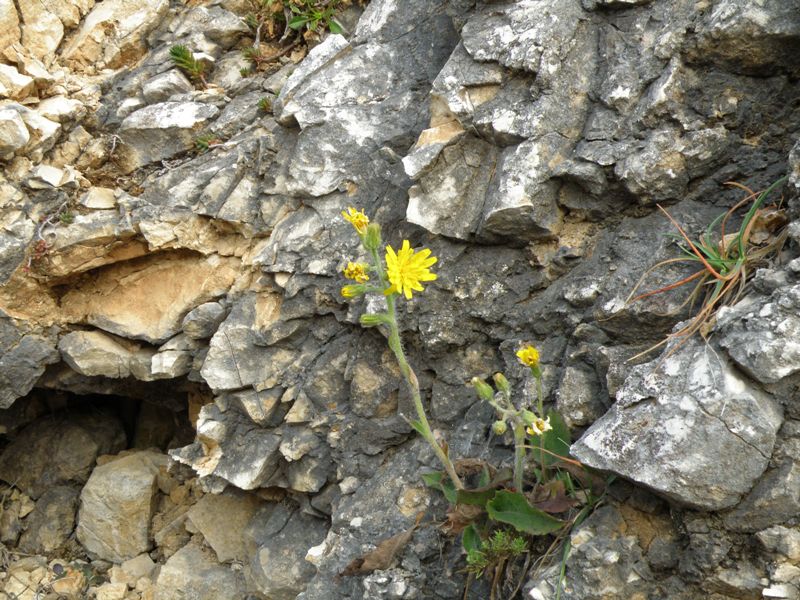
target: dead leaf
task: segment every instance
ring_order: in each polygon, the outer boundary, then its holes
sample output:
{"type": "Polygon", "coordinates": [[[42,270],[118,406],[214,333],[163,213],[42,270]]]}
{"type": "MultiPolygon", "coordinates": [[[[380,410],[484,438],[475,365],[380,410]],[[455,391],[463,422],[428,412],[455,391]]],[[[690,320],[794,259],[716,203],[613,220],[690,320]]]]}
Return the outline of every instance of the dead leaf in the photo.
{"type": "Polygon", "coordinates": [[[467,526],[475,521],[484,511],[483,507],[475,505],[460,504],[455,506],[452,510],[447,513],[447,521],[441,527],[442,530],[452,535],[456,535],[462,532],[467,526]]]}
{"type": "Polygon", "coordinates": [[[408,529],[380,542],[374,550],[351,561],[338,576],[366,575],[376,570],[383,570],[389,568],[403,549],[411,539],[421,520],[424,515],[424,511],[418,514],[414,525],[408,529]]]}
{"type": "Polygon", "coordinates": [[[575,500],[567,496],[566,490],[563,481],[558,480],[554,480],[545,485],[538,487],[532,499],[532,503],[535,507],[548,513],[555,514],[565,512],[577,504],[575,500]]]}

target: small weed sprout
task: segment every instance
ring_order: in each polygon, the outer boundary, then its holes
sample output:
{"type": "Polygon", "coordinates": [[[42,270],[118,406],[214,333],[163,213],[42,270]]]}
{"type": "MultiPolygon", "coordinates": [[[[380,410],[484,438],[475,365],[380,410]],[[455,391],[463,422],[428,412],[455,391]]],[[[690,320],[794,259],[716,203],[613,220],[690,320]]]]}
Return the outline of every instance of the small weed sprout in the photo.
{"type": "Polygon", "coordinates": [[[205,78],[205,64],[195,59],[193,54],[186,46],[180,45],[175,45],[170,48],[170,57],[176,67],[185,73],[193,83],[202,85],[204,88],[207,84],[205,78]]]}
{"type": "Polygon", "coordinates": [[[747,289],[748,283],[756,268],[764,266],[777,258],[786,240],[788,220],[782,210],[776,207],[762,208],[768,196],[785,181],[786,176],[775,182],[760,194],[740,184],[727,182],[745,191],[748,195],[733,207],[713,220],[695,242],[663,207],[658,207],[681,235],[675,235],[682,256],[661,261],[646,271],[637,283],[625,305],[696,282],[694,287],[684,302],[667,316],[676,314],[688,305],[691,309],[699,299],[700,308],[687,324],[661,341],[628,360],[636,360],[674,340],[681,340],[670,349],[670,355],[698,331],[705,339],[713,325],[716,312],[721,306],[730,306],[738,302],[747,289]],[[654,290],[636,295],[648,275],[658,268],[672,264],[691,264],[701,267],[692,274],[678,281],[654,290]],[[738,230],[726,235],[726,227],[736,211],[751,202],[738,230]]]}
{"type": "Polygon", "coordinates": [[[267,113],[272,112],[272,102],[269,98],[263,97],[258,102],[258,107],[262,112],[267,113]]]}
{"type": "Polygon", "coordinates": [[[195,147],[198,153],[204,153],[217,146],[221,145],[222,141],[219,137],[211,133],[207,133],[199,136],[195,139],[195,147]]]}
{"type": "MultiPolygon", "coordinates": [[[[395,356],[413,401],[417,418],[409,423],[432,448],[445,472],[423,473],[422,478],[429,487],[439,490],[453,507],[448,516],[448,529],[453,533],[463,532],[462,543],[467,555],[468,571],[475,576],[494,569],[491,598],[495,598],[507,565],[520,555],[528,553],[528,536],[556,535],[544,557],[551,556],[560,545],[563,549],[559,591],[564,578],[563,565],[569,550],[569,532],[591,513],[601,501],[608,483],[569,456],[570,432],[560,415],[553,410],[545,414],[539,351],[528,343],[518,350],[517,357],[535,380],[538,400],[535,412],[525,405],[514,401],[511,384],[502,373],[494,374],[494,387],[478,377],[471,382],[479,398],[492,406],[498,417],[491,427],[495,435],[503,435],[510,429],[513,435],[514,453],[513,469],[495,467],[479,459],[452,460],[447,445],[439,442],[433,434],[423,406],[418,380],[405,355],[399,333],[397,302],[404,298],[411,301],[414,293],[425,291],[422,284],[438,278],[430,269],[437,261],[428,248],[414,250],[406,239],[398,250],[387,244],[381,257],[382,238],[379,225],[372,223],[364,212],[351,207],[341,214],[353,226],[370,258],[370,263],[349,261],[342,273],[351,282],[341,288],[341,296],[349,299],[368,294],[379,294],[386,298],[386,312],[363,314],[359,321],[363,327],[385,327],[388,331],[388,344],[395,356]],[[526,478],[526,468],[532,461],[535,478],[526,478]]],[[[519,590],[529,567],[528,559],[514,594],[519,590]]]]}

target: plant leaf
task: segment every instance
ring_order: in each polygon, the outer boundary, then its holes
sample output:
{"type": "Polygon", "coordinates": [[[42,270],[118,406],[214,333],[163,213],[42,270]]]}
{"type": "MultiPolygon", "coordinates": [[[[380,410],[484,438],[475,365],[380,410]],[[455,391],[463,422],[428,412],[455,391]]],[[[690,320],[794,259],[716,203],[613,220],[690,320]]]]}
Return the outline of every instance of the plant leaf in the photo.
{"type": "Polygon", "coordinates": [[[308,17],[303,15],[297,15],[291,19],[288,23],[288,27],[292,29],[298,30],[312,20],[308,17]]]}
{"type": "Polygon", "coordinates": [[[338,34],[344,34],[344,30],[338,22],[334,19],[330,19],[328,22],[328,27],[331,33],[338,34]]]}
{"type": "Polygon", "coordinates": [[[472,551],[479,551],[481,546],[481,540],[477,529],[474,524],[471,524],[465,528],[462,535],[462,545],[465,551],[468,553],[472,551]]]}
{"type": "Polygon", "coordinates": [[[425,473],[421,476],[425,484],[429,487],[441,491],[450,504],[457,504],[457,492],[453,484],[445,474],[441,472],[434,472],[432,473],[425,473]]]}
{"type": "Polygon", "coordinates": [[[493,500],[486,505],[489,516],[493,520],[509,524],[519,531],[535,535],[544,535],[561,529],[566,523],[530,505],[524,496],[520,493],[502,490],[497,492],[493,500]]]}
{"type": "Polygon", "coordinates": [[[489,501],[493,499],[496,493],[496,489],[491,489],[487,490],[457,490],[456,497],[457,504],[464,504],[480,506],[485,506],[489,501]]]}

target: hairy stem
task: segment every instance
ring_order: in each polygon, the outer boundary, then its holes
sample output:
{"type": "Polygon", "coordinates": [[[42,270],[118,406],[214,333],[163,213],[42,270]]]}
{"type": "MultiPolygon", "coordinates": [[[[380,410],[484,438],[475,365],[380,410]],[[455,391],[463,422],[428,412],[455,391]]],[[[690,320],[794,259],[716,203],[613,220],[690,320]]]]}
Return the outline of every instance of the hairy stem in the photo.
{"type": "Polygon", "coordinates": [[[514,485],[517,492],[523,493],[523,475],[525,456],[525,424],[516,418],[513,428],[515,452],[514,469],[514,485]]]}
{"type": "MultiPolygon", "coordinates": [[[[454,465],[437,441],[431,429],[422,401],[418,380],[407,360],[402,346],[397,319],[396,304],[394,294],[386,295],[387,311],[389,322],[389,346],[395,356],[412,398],[420,427],[420,433],[430,446],[443,466],[456,489],[463,489],[463,484],[456,472],[454,465]]],[[[371,253],[378,276],[384,286],[389,286],[377,249],[372,249],[371,253]]]]}

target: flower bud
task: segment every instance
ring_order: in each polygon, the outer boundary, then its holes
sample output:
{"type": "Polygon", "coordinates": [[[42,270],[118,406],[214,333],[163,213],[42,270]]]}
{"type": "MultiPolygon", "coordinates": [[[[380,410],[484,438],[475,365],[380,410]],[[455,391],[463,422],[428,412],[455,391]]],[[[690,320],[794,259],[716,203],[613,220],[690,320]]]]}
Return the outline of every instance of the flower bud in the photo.
{"type": "Polygon", "coordinates": [[[499,390],[509,395],[511,389],[510,384],[506,378],[503,374],[498,372],[494,374],[493,378],[496,385],[499,390]]]}
{"type": "Polygon", "coordinates": [[[536,414],[528,410],[523,410],[521,414],[523,420],[527,426],[532,425],[537,418],[536,414]]]}
{"type": "Polygon", "coordinates": [[[346,285],[342,287],[341,291],[341,295],[346,298],[353,298],[363,294],[367,291],[364,285],[355,284],[357,285],[346,285]]]}
{"type": "Polygon", "coordinates": [[[483,400],[489,401],[493,399],[494,395],[494,392],[491,386],[481,379],[475,376],[471,381],[471,383],[475,389],[479,397],[483,400]]]}
{"type": "Polygon", "coordinates": [[[370,223],[367,227],[362,239],[362,242],[365,248],[369,251],[374,251],[382,245],[380,225],[376,223],[370,223]]]}
{"type": "Polygon", "coordinates": [[[499,435],[503,435],[507,430],[507,425],[505,421],[499,420],[492,424],[492,430],[494,434],[499,435]]]}
{"type": "Polygon", "coordinates": [[[388,317],[385,313],[379,313],[375,314],[364,314],[360,316],[360,324],[365,327],[371,327],[376,326],[387,323],[388,317]]]}

